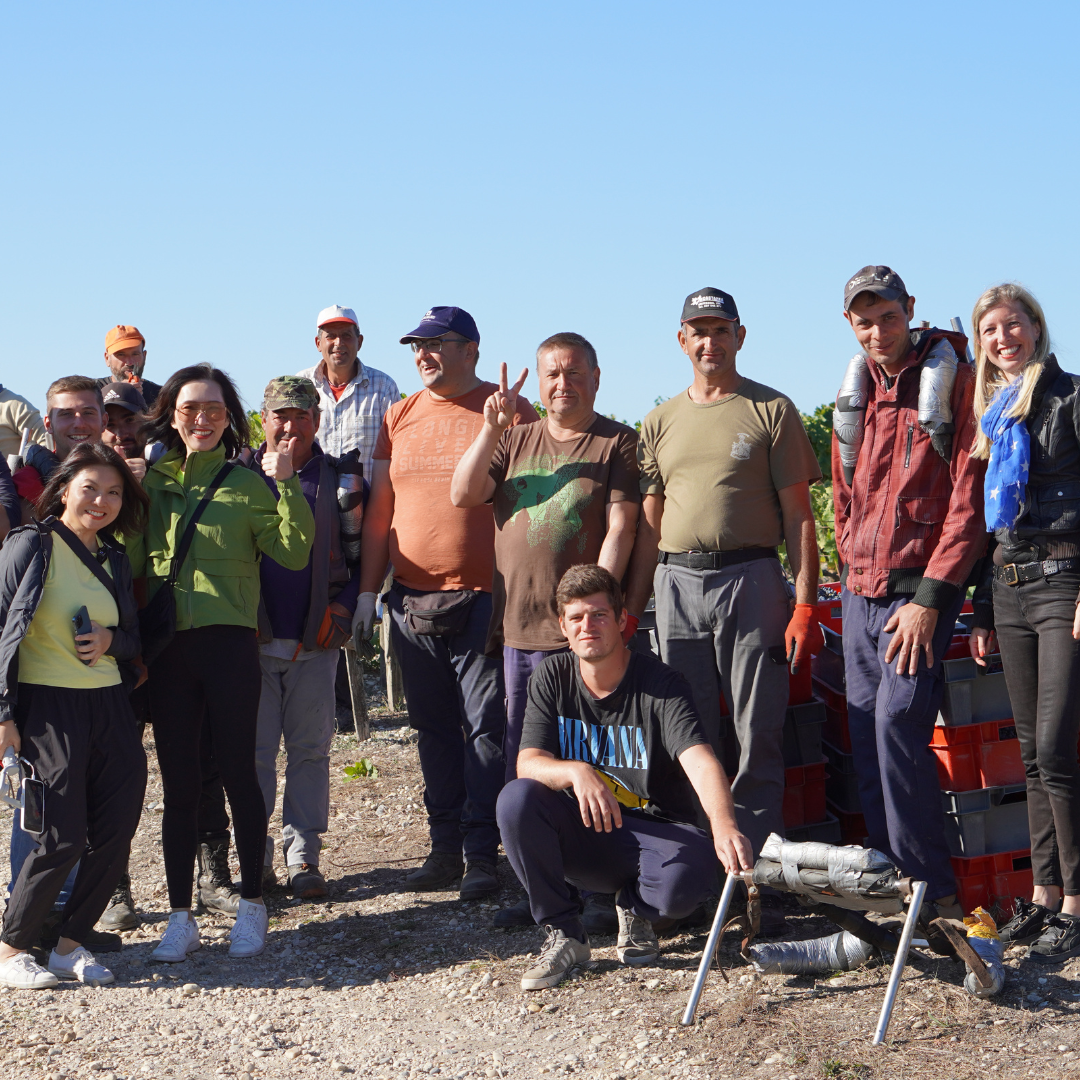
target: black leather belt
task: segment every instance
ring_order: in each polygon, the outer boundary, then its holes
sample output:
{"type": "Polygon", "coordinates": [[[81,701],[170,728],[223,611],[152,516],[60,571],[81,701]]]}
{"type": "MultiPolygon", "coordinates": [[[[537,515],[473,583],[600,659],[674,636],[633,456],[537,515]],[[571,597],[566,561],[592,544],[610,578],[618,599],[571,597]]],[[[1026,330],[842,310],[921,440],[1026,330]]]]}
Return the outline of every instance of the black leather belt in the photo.
{"type": "Polygon", "coordinates": [[[659,564],[673,565],[698,570],[718,570],[724,567],[767,558],[779,559],[776,548],[749,547],[730,551],[671,553],[660,551],[657,560],[659,564]]]}
{"type": "Polygon", "coordinates": [[[1080,558],[1075,557],[1066,559],[1051,559],[1040,562],[1024,563],[1012,563],[1001,566],[994,566],[994,579],[1007,585],[1012,586],[1050,576],[1061,571],[1080,568],[1080,558]]]}

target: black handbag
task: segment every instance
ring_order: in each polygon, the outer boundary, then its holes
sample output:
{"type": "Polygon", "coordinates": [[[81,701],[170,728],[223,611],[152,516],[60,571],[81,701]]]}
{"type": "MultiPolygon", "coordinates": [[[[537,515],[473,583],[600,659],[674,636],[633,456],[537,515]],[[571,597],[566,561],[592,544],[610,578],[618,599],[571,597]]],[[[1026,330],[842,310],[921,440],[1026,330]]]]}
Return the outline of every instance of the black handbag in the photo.
{"type": "Polygon", "coordinates": [[[192,544],[198,522],[206,508],[232,468],[232,463],[226,463],[216,475],[192,514],[171,562],[169,575],[146,606],[139,613],[139,619],[143,661],[148,666],[153,663],[170,644],[176,631],[176,604],[174,591],[182,565],[192,544]]]}
{"type": "Polygon", "coordinates": [[[407,626],[416,634],[424,636],[451,637],[463,631],[468,621],[471,606],[477,595],[473,590],[458,590],[407,595],[403,599],[403,607],[407,626]]]}

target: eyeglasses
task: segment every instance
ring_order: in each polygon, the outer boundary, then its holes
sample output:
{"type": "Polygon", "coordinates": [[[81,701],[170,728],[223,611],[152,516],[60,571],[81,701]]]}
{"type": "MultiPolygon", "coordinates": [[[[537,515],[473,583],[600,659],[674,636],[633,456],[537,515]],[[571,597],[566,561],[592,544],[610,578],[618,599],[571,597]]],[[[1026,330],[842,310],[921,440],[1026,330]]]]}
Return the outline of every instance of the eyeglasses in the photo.
{"type": "Polygon", "coordinates": [[[227,407],[221,403],[198,403],[192,402],[177,406],[175,411],[188,420],[195,420],[202,413],[210,422],[219,422],[227,417],[228,413],[227,407]]]}
{"type": "Polygon", "coordinates": [[[414,340],[410,343],[413,352],[418,353],[423,350],[432,353],[441,353],[444,343],[465,343],[470,339],[447,337],[437,337],[433,338],[414,340]]]}

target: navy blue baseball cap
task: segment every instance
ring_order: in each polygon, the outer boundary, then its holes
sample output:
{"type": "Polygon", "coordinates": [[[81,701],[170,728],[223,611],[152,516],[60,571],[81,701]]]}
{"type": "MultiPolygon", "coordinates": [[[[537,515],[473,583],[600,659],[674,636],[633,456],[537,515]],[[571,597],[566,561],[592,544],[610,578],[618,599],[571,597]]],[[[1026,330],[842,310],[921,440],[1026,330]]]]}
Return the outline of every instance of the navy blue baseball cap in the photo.
{"type": "Polygon", "coordinates": [[[468,312],[461,308],[449,306],[436,306],[427,311],[417,328],[400,339],[400,344],[408,344],[415,340],[439,337],[448,333],[456,333],[467,339],[479,343],[480,336],[474,320],[468,312]]]}

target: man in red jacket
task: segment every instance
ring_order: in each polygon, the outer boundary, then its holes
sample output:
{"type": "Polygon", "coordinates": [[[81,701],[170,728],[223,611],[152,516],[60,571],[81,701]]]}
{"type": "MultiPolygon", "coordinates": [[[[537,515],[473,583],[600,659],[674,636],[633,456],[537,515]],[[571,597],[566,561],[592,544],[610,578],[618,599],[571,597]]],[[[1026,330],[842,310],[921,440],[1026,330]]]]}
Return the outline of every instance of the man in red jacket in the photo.
{"type": "Polygon", "coordinates": [[[867,266],[845,285],[844,314],[864,351],[850,362],[834,411],[833,470],[837,546],[842,564],[843,637],[850,735],[870,845],[889,854],[906,875],[928,882],[928,894],[944,917],[959,917],[934,758],[929,745],[943,690],[943,661],[973,568],[985,549],[982,503],[983,464],[969,456],[975,433],[972,405],[974,372],[965,358],[967,341],[963,334],[929,328],[910,331],[915,302],[898,275],[886,266],[867,266]]]}

